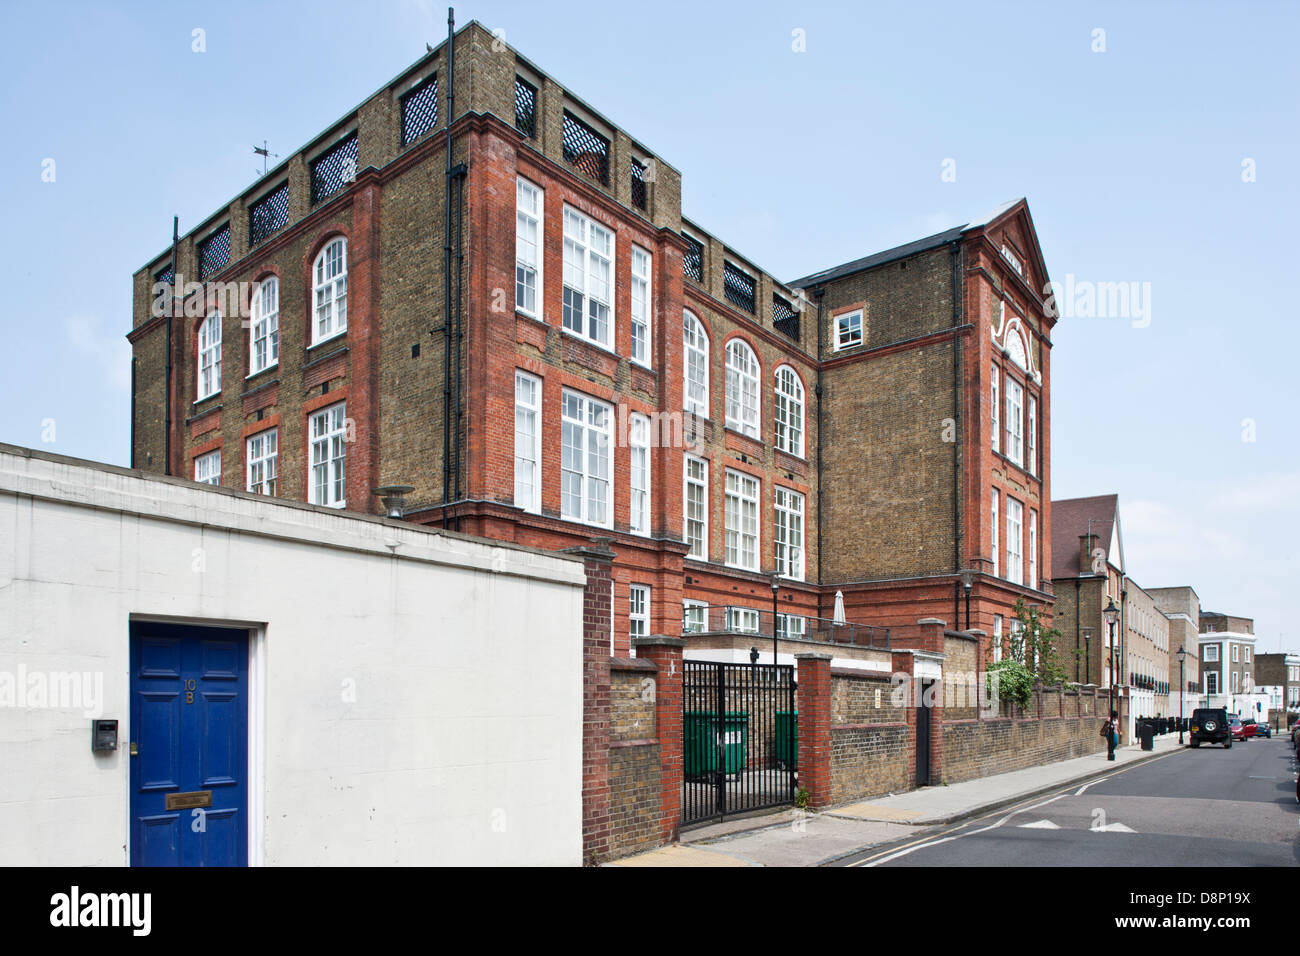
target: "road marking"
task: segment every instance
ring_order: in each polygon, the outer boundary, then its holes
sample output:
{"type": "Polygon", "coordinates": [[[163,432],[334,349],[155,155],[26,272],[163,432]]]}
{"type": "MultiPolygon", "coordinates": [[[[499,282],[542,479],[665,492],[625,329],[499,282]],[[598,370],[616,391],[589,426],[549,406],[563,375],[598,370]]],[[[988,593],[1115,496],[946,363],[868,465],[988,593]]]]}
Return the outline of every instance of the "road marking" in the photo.
{"type": "Polygon", "coordinates": [[[901,849],[881,858],[868,861],[861,861],[852,865],[856,866],[873,867],[910,854],[918,850],[940,845],[963,837],[983,833],[1000,827],[1016,815],[1044,806],[1066,795],[1062,793],[1050,799],[1028,807],[1017,808],[997,822],[986,827],[926,842],[921,842],[917,845],[901,849]]]}
{"type": "Polygon", "coordinates": [[[1137,832],[1121,823],[1111,823],[1100,827],[1090,828],[1092,832],[1111,832],[1132,833],[1137,832]]]}
{"type": "MultiPolygon", "coordinates": [[[[1016,814],[1027,811],[1051,802],[1070,793],[1068,788],[1052,799],[1032,806],[1017,808],[997,823],[988,827],[934,840],[919,838],[911,844],[907,844],[886,855],[866,858],[846,865],[856,867],[874,867],[909,854],[917,850],[941,844],[961,837],[983,833],[1001,826],[1016,814]]],[[[1184,751],[1180,750],[1173,750],[1131,765],[1117,768],[1113,773],[1084,785],[1076,794],[1080,794],[1089,787],[1095,784],[1104,782],[1119,774],[1154,762],[1184,751]]],[[[969,826],[973,820],[957,826],[969,826]]],[[[993,813],[978,819],[988,819],[993,813]]]]}
{"type": "Polygon", "coordinates": [[[1057,825],[1049,820],[1044,819],[1033,823],[1021,824],[1020,828],[1044,829],[1053,830],[1057,830],[1061,828],[1057,825]]]}

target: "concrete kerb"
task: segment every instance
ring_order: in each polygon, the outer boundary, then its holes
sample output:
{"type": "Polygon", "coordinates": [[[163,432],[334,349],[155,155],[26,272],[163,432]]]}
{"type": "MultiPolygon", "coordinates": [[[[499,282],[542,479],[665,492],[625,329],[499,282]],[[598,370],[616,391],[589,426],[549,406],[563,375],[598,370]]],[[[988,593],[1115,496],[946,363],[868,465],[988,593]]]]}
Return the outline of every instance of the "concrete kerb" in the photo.
{"type": "MultiPolygon", "coordinates": [[[[1179,747],[1133,758],[1117,765],[1058,780],[1051,783],[973,805],[960,811],[941,816],[920,816],[909,819],[900,818],[881,821],[920,827],[942,826],[959,822],[1027,800],[1073,786],[1102,778],[1123,770],[1177,753],[1187,748],[1179,747]]],[[[834,811],[865,801],[854,801],[854,804],[843,804],[838,808],[831,808],[821,811],[822,815],[837,816],[842,819],[870,820],[870,817],[840,815],[834,811]]]]}
{"type": "MultiPolygon", "coordinates": [[[[1068,787],[1085,783],[1182,751],[1186,747],[1175,747],[1164,751],[1136,756],[1119,764],[1060,779],[1050,783],[972,805],[954,813],[938,816],[875,818],[841,814],[836,811],[867,801],[856,800],[818,811],[809,811],[814,815],[866,822],[886,822],[918,827],[928,827],[949,825],[1068,787]]],[[[783,807],[744,815],[722,823],[705,823],[683,830],[680,844],[711,843],[788,825],[788,817],[774,822],[772,817],[788,815],[792,807],[783,807]]],[[[821,862],[830,863],[841,857],[837,856],[821,862]]],[[[842,855],[850,855],[855,849],[842,855]]]]}

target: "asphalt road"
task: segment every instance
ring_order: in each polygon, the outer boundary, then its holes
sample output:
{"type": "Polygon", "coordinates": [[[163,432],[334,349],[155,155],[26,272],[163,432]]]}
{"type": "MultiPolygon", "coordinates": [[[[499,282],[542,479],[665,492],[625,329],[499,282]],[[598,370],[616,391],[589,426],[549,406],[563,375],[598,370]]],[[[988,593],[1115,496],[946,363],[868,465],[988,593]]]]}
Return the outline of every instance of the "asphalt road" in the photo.
{"type": "Polygon", "coordinates": [[[1300,866],[1300,805],[1296,797],[1296,760],[1285,737],[1235,744],[1229,751],[1219,747],[1180,750],[1082,786],[1075,786],[994,812],[985,817],[870,849],[839,861],[840,866],[1300,866]]]}

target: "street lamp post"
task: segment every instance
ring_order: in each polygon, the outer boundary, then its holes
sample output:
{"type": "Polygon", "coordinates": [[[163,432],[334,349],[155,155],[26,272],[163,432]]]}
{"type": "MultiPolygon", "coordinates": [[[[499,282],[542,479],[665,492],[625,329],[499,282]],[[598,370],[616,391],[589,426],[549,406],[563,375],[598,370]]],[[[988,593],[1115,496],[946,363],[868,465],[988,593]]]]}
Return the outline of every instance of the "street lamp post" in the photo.
{"type": "Polygon", "coordinates": [[[971,569],[963,569],[960,573],[960,580],[965,592],[965,630],[970,631],[970,601],[971,593],[975,577],[975,571],[971,569]]]}
{"type": "Polygon", "coordinates": [[[773,572],[771,579],[771,585],[773,596],[773,662],[775,666],[778,662],[778,601],[780,582],[780,573],[773,572]]]}
{"type": "Polygon", "coordinates": [[[1178,658],[1180,667],[1179,698],[1180,711],[1179,726],[1179,745],[1184,744],[1183,727],[1184,705],[1184,691],[1185,687],[1184,672],[1184,663],[1186,655],[1186,651],[1184,647],[1180,645],[1176,655],[1178,658]]]}
{"type": "Polygon", "coordinates": [[[1117,733],[1115,726],[1117,715],[1115,708],[1115,694],[1116,664],[1114,643],[1115,629],[1120,615],[1120,611],[1113,602],[1113,598],[1108,598],[1108,605],[1102,612],[1108,628],[1110,649],[1108,682],[1109,686],[1110,716],[1112,731],[1108,738],[1108,750],[1107,757],[1108,761],[1115,761],[1115,744],[1117,733]]]}

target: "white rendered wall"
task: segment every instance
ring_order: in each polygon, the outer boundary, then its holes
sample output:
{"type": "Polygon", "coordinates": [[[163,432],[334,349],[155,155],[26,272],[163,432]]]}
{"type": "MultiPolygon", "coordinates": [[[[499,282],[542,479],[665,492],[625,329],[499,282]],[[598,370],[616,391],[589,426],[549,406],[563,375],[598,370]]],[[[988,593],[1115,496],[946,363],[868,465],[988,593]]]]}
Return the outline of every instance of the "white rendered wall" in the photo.
{"type": "Polygon", "coordinates": [[[413,526],[265,499],[1,446],[0,451],[0,674],[78,672],[103,682],[99,716],[120,720],[120,751],[107,757],[92,754],[86,707],[0,705],[0,864],[117,865],[128,863],[129,623],[133,616],[252,627],[258,636],[250,712],[250,779],[251,862],[279,865],[447,864],[581,864],[582,564],[562,557],[417,529],[413,526]]]}

